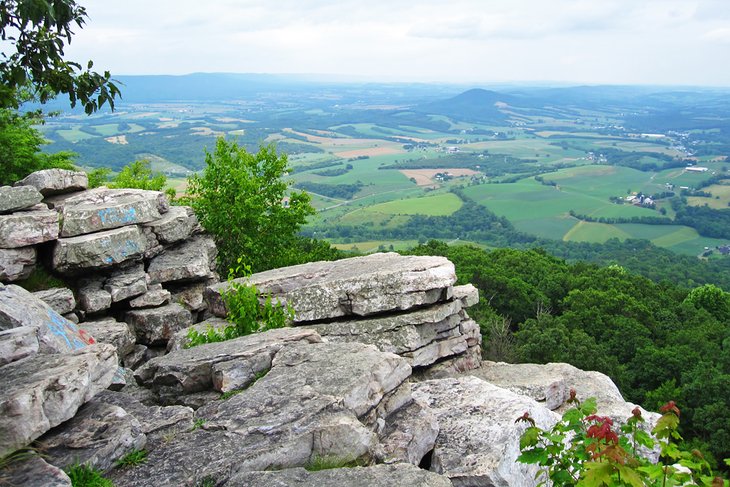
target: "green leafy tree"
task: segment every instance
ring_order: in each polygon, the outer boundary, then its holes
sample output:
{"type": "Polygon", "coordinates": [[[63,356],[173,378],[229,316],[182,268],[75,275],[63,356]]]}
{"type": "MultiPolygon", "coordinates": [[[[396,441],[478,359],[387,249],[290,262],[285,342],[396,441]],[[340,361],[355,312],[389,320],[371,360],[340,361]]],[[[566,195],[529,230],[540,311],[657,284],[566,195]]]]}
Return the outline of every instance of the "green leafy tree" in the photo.
{"type": "Polygon", "coordinates": [[[74,169],[73,162],[75,154],[68,152],[61,152],[54,154],[48,154],[41,152],[41,146],[47,143],[40,132],[32,125],[43,122],[39,114],[33,113],[22,115],[13,110],[0,108],[0,149],[2,169],[0,173],[0,185],[9,185],[21,179],[32,172],[53,167],[68,169],[74,169]]]}
{"type": "Polygon", "coordinates": [[[161,191],[166,182],[166,176],[161,173],[153,173],[149,160],[137,160],[125,166],[113,180],[106,185],[113,188],[132,188],[148,190],[161,191]]]}
{"type": "Polygon", "coordinates": [[[3,46],[0,56],[0,108],[17,108],[22,100],[21,92],[28,91],[43,104],[58,94],[66,94],[73,108],[80,102],[88,115],[108,103],[113,110],[114,100],[121,92],[111,79],[111,74],[107,70],[102,74],[92,71],[93,63],[88,60],[85,70],[80,63],[64,60],[64,48],[72,41],[74,27],[82,28],[87,18],[86,10],[73,0],[0,0],[0,36],[3,46]]]}
{"type": "Polygon", "coordinates": [[[257,154],[251,154],[234,142],[219,138],[214,153],[206,153],[206,165],[202,174],[190,177],[187,192],[195,212],[204,228],[215,237],[218,248],[220,269],[235,268],[239,256],[250,264],[252,272],[298,263],[301,259],[298,249],[300,239],[297,235],[299,228],[314,211],[308,193],[293,191],[286,195],[290,184],[282,179],[288,172],[288,163],[286,155],[279,155],[273,146],[262,146],[257,154]]]}

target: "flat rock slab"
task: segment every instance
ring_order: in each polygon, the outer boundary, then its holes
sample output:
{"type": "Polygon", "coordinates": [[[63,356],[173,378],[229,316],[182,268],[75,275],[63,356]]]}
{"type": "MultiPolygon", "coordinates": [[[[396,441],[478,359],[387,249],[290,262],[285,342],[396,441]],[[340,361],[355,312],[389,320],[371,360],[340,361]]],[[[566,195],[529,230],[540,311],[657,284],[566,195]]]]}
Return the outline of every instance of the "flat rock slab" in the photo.
{"type": "Polygon", "coordinates": [[[143,294],[140,295],[129,301],[129,306],[132,308],[139,308],[156,307],[164,305],[170,302],[171,294],[168,290],[163,289],[160,284],[154,284],[147,286],[147,291],[143,294]]]}
{"type": "Polygon", "coordinates": [[[31,273],[35,267],[37,256],[37,252],[35,247],[30,246],[11,249],[0,249],[0,281],[11,282],[26,279],[31,273]]]}
{"type": "Polygon", "coordinates": [[[221,318],[213,317],[179,331],[175,333],[168,343],[167,347],[167,351],[170,352],[186,348],[190,342],[188,335],[191,330],[202,334],[207,332],[211,328],[222,334],[225,328],[233,325],[229,322],[221,318]]]}
{"type": "Polygon", "coordinates": [[[112,468],[117,460],[130,452],[144,448],[146,444],[146,437],[138,420],[120,407],[92,399],[81,407],[74,417],[49,431],[37,440],[46,459],[54,465],[63,468],[76,464],[84,464],[101,471],[106,471],[112,468]]]}
{"type": "Polygon", "coordinates": [[[449,477],[455,486],[496,487],[522,486],[527,487],[536,486],[538,482],[535,478],[536,467],[515,462],[519,452],[519,439],[525,427],[522,423],[514,423],[517,418],[528,412],[539,427],[549,430],[559,417],[533,400],[493,385],[475,377],[466,376],[456,379],[438,379],[413,384],[413,397],[429,406],[438,419],[440,429],[432,456],[431,470],[449,477]]]}
{"type": "Polygon", "coordinates": [[[199,230],[200,226],[196,216],[191,208],[186,206],[171,206],[168,212],[164,214],[161,218],[150,222],[144,225],[144,227],[150,228],[155,235],[160,244],[170,244],[187,239],[194,232],[199,230]]]}
{"type": "Polygon", "coordinates": [[[204,236],[196,236],[180,244],[168,248],[159,255],[151,259],[150,264],[147,270],[151,283],[163,283],[206,279],[213,273],[217,251],[215,244],[212,238],[204,236]]]}
{"type": "Polygon", "coordinates": [[[88,175],[82,171],[75,171],[60,169],[47,169],[32,173],[20,181],[16,182],[13,186],[31,186],[37,189],[42,195],[46,196],[72,192],[86,189],[88,186],[88,175]]]}
{"type": "Polygon", "coordinates": [[[109,386],[117,369],[117,356],[113,346],[104,344],[96,344],[69,353],[35,355],[3,366],[0,378],[0,387],[4,393],[0,397],[0,457],[28,444],[50,429],[73,417],[79,408],[96,394],[109,386]]]}
{"type": "MultiPolygon", "coordinates": [[[[238,282],[254,284],[262,294],[269,294],[293,306],[295,313],[294,321],[300,323],[329,319],[352,315],[364,316],[378,313],[405,310],[449,299],[456,277],[453,264],[444,257],[404,256],[394,253],[382,253],[330,262],[316,262],[262,272],[254,275],[249,279],[239,279],[238,282]]],[[[220,293],[230,285],[226,282],[209,287],[205,294],[210,310],[218,316],[225,317],[226,311],[220,293]]]]}
{"type": "Polygon", "coordinates": [[[21,211],[6,215],[0,215],[0,248],[16,248],[29,246],[56,239],[59,233],[59,216],[55,211],[46,209],[26,211],[21,211]]]}
{"type": "Polygon", "coordinates": [[[70,237],[108,230],[120,227],[145,223],[158,219],[170,208],[162,192],[136,189],[111,189],[102,187],[80,193],[64,200],[61,212],[63,216],[60,237],[70,237]]]}
{"type": "Polygon", "coordinates": [[[135,378],[141,384],[153,390],[175,396],[216,389],[220,392],[244,387],[253,382],[257,374],[267,371],[271,368],[273,357],[283,348],[300,342],[309,343],[320,343],[322,338],[314,331],[294,328],[281,328],[221,342],[201,345],[187,349],[179,349],[164,356],[152,359],[135,372],[135,378]]]}
{"type": "Polygon", "coordinates": [[[0,189],[0,214],[8,213],[14,211],[31,207],[41,202],[43,198],[42,194],[34,187],[30,186],[19,186],[15,187],[3,186],[0,189]]]}
{"type": "Polygon", "coordinates": [[[411,369],[403,359],[395,355],[381,352],[370,345],[313,343],[293,345],[282,349],[276,354],[269,372],[244,391],[225,400],[213,401],[199,409],[196,415],[203,424],[201,428],[179,434],[169,442],[150,452],[149,461],[133,469],[113,473],[112,479],[122,486],[143,486],[152,478],[164,478],[171,485],[194,485],[209,477],[223,483],[236,472],[288,468],[306,465],[318,457],[334,457],[368,461],[378,455],[378,436],[374,429],[392,413],[411,400],[407,379],[411,369]]]}
{"type": "Polygon", "coordinates": [[[52,268],[60,273],[69,273],[110,267],[132,259],[141,257],[146,248],[146,240],[137,226],[128,226],[102,232],[74,237],[58,239],[53,251],[52,268]]]}
{"type": "Polygon", "coordinates": [[[260,486],[293,487],[402,487],[410,486],[416,487],[453,487],[451,481],[446,477],[420,469],[410,464],[394,464],[392,465],[377,465],[369,467],[339,468],[311,472],[301,468],[296,468],[270,472],[244,472],[233,477],[226,483],[226,487],[245,487],[260,486]]]}
{"type": "Polygon", "coordinates": [[[50,306],[53,310],[62,315],[70,313],[76,308],[76,301],[72,290],[68,288],[52,288],[35,292],[32,294],[50,306]]]}
{"type": "Polygon", "coordinates": [[[177,332],[193,324],[193,319],[191,313],[181,305],[177,303],[173,303],[162,307],[131,310],[125,314],[125,320],[132,328],[137,338],[138,343],[150,346],[166,346],[171,337],[177,332]]]}
{"type": "Polygon", "coordinates": [[[440,359],[464,352],[467,347],[467,337],[461,334],[460,327],[462,302],[457,300],[406,313],[377,318],[343,321],[308,326],[332,342],[356,342],[373,344],[382,351],[394,353],[405,357],[413,367],[428,366],[440,359]]]}
{"type": "Polygon", "coordinates": [[[47,304],[31,293],[17,285],[0,286],[0,330],[9,330],[14,328],[23,327],[34,329],[39,353],[55,353],[66,352],[82,348],[93,342],[93,338],[77,327],[77,325],[62,316],[47,304]]]}

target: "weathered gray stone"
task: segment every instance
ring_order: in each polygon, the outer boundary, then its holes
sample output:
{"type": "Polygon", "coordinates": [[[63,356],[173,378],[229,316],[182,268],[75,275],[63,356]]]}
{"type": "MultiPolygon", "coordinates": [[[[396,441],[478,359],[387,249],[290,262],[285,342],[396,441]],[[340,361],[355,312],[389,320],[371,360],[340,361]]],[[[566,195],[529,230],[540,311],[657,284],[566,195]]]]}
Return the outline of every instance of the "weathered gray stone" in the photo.
{"type": "Polygon", "coordinates": [[[470,371],[477,369],[481,366],[481,346],[476,345],[474,346],[469,346],[464,353],[443,360],[428,367],[415,370],[412,377],[415,380],[422,380],[446,378],[458,376],[464,374],[468,375],[470,371]]]}
{"type": "Polygon", "coordinates": [[[80,406],[89,400],[96,394],[108,387],[117,368],[117,356],[113,346],[104,344],[94,344],[69,353],[59,354],[39,354],[5,365],[0,376],[0,384],[4,393],[0,397],[0,457],[31,442],[50,429],[74,416],[80,406]]]}
{"type": "Polygon", "coordinates": [[[461,334],[460,325],[462,318],[459,314],[461,310],[461,302],[457,300],[406,313],[383,317],[322,324],[309,326],[331,342],[357,342],[375,344],[380,350],[398,354],[408,359],[411,366],[416,367],[430,365],[440,359],[464,352],[467,348],[467,337],[461,334]]]}
{"type": "Polygon", "coordinates": [[[173,206],[159,219],[143,225],[153,231],[158,241],[163,244],[170,244],[186,239],[201,227],[191,207],[184,206],[173,206]]]}
{"type": "Polygon", "coordinates": [[[13,186],[31,186],[36,188],[42,195],[46,196],[82,190],[88,188],[88,177],[86,173],[82,171],[75,171],[60,169],[47,169],[32,173],[20,181],[16,182],[13,186]]]}
{"type": "Polygon", "coordinates": [[[22,326],[16,328],[0,331],[0,366],[37,354],[39,350],[38,330],[36,327],[22,326]]]}
{"type": "Polygon", "coordinates": [[[62,217],[61,237],[70,237],[132,225],[146,223],[160,218],[161,214],[167,211],[169,206],[163,194],[157,191],[152,191],[136,189],[111,189],[102,187],[84,192],[64,200],[62,210],[62,217]]]}
{"type": "Polygon", "coordinates": [[[130,452],[144,448],[147,440],[139,421],[120,407],[92,399],[81,407],[73,418],[50,430],[37,440],[48,461],[57,466],[65,468],[78,463],[103,471],[111,469],[117,460],[130,452]]]}
{"type": "Polygon", "coordinates": [[[214,389],[217,381],[219,393],[244,387],[255,380],[256,375],[270,369],[273,357],[284,347],[300,342],[311,343],[321,342],[320,336],[313,330],[290,328],[281,328],[222,342],[201,345],[188,349],[181,349],[150,361],[135,372],[136,381],[154,390],[174,396],[214,389]],[[228,379],[235,375],[237,380],[228,379]],[[241,371],[240,375],[236,373],[236,369],[241,371]],[[226,366],[227,361],[232,363],[226,366]]]}
{"type": "Polygon", "coordinates": [[[148,352],[149,348],[143,345],[137,344],[133,348],[131,352],[123,356],[122,360],[123,366],[129,369],[135,370],[142,365],[148,361],[153,357],[148,352]]]}
{"type": "Polygon", "coordinates": [[[35,267],[37,256],[37,252],[34,246],[11,249],[0,249],[0,281],[10,282],[25,279],[30,276],[35,267]]]}
{"type": "Polygon", "coordinates": [[[221,334],[225,328],[232,325],[231,323],[221,318],[213,317],[179,331],[175,333],[168,343],[167,347],[167,351],[170,352],[186,348],[187,344],[189,343],[188,334],[190,330],[194,330],[199,333],[206,333],[210,327],[214,329],[221,334]]]}
{"type": "Polygon", "coordinates": [[[106,310],[110,308],[112,303],[112,298],[110,293],[102,288],[104,282],[104,278],[93,278],[82,281],[78,291],[78,303],[81,309],[87,313],[91,314],[106,310]]]}
{"type": "Polygon", "coordinates": [[[226,483],[226,487],[274,486],[279,487],[402,487],[410,486],[416,487],[452,487],[451,481],[446,477],[420,469],[415,466],[407,464],[396,464],[392,465],[376,465],[368,467],[362,467],[331,469],[310,472],[302,468],[297,468],[267,472],[243,472],[234,476],[226,483]]]}
{"type": "Polygon", "coordinates": [[[145,249],[146,242],[141,232],[137,226],[128,226],[112,230],[74,237],[58,239],[53,252],[52,267],[59,272],[68,273],[109,267],[141,256],[145,249]]]}
{"type": "Polygon", "coordinates": [[[26,290],[16,285],[0,286],[0,331],[18,327],[30,327],[35,329],[40,353],[54,353],[65,352],[85,347],[89,343],[94,343],[87,334],[73,323],[64,318],[45,303],[26,290]]]}
{"type": "Polygon", "coordinates": [[[215,260],[217,253],[214,241],[210,237],[202,236],[196,236],[180,244],[168,248],[159,255],[151,260],[147,271],[150,277],[150,283],[164,283],[174,281],[184,281],[205,279],[210,276],[215,266],[215,260]]]}
{"type": "Polygon", "coordinates": [[[30,487],[38,486],[47,487],[72,487],[71,481],[67,474],[59,468],[49,464],[40,455],[34,455],[29,458],[24,458],[19,461],[10,463],[7,468],[0,470],[0,485],[15,487],[27,486],[30,487]]]}
{"type": "Polygon", "coordinates": [[[5,248],[16,248],[29,246],[56,239],[58,236],[59,222],[58,215],[55,211],[46,209],[42,210],[22,211],[6,215],[0,215],[0,247],[5,248]]]}
{"type": "MultiPolygon", "coordinates": [[[[599,372],[581,370],[567,363],[531,364],[511,364],[485,361],[480,369],[468,372],[470,374],[519,394],[527,396],[562,414],[572,406],[565,404],[570,395],[570,388],[575,389],[578,399],[584,400],[590,397],[596,398],[598,414],[610,417],[616,422],[623,423],[630,417],[636,405],[625,401],[617,387],[609,377],[599,372]]],[[[649,425],[658,421],[659,415],[640,408],[643,416],[649,425]]]]}
{"type": "Polygon", "coordinates": [[[0,214],[7,213],[31,207],[41,202],[43,197],[37,189],[31,186],[19,186],[15,187],[5,186],[0,186],[0,214]]]}
{"type": "Polygon", "coordinates": [[[495,487],[522,486],[527,487],[537,485],[536,466],[515,462],[519,452],[519,439],[525,427],[524,423],[514,423],[517,418],[528,412],[540,428],[549,429],[557,422],[558,416],[531,399],[520,396],[471,376],[465,376],[457,379],[437,379],[413,384],[413,397],[428,405],[437,417],[440,427],[432,457],[431,470],[449,477],[455,486],[476,486],[495,487]]]}
{"type": "Polygon", "coordinates": [[[168,406],[146,405],[131,393],[126,392],[128,388],[121,392],[104,391],[97,395],[93,401],[120,407],[139,421],[141,430],[147,437],[147,450],[153,450],[168,441],[179,433],[188,431],[194,427],[194,412],[192,408],[181,406],[168,406]]]}
{"type": "Polygon", "coordinates": [[[113,302],[116,302],[143,294],[147,291],[147,275],[145,274],[143,264],[137,264],[122,268],[113,272],[111,276],[105,281],[103,289],[109,293],[113,302]]]}
{"type": "MultiPolygon", "coordinates": [[[[261,293],[271,295],[293,306],[295,313],[294,321],[298,323],[352,315],[363,316],[390,311],[404,310],[449,299],[456,278],[453,264],[443,257],[403,256],[393,253],[385,253],[347,259],[331,262],[316,262],[262,272],[251,276],[250,280],[239,278],[238,282],[255,284],[261,293]]],[[[210,287],[205,291],[210,310],[216,315],[224,317],[227,311],[219,293],[230,286],[226,282],[210,287]]]]}
{"type": "Polygon", "coordinates": [[[197,410],[196,415],[204,424],[201,428],[179,434],[169,442],[151,452],[148,462],[135,468],[113,473],[112,479],[125,486],[141,486],[151,478],[164,478],[172,485],[192,485],[208,476],[223,484],[235,472],[288,468],[305,465],[318,457],[335,457],[367,462],[376,456],[379,446],[377,433],[373,431],[397,406],[402,407],[410,398],[410,394],[402,395],[400,389],[408,386],[407,379],[410,369],[405,360],[395,355],[382,352],[369,345],[315,343],[294,345],[282,348],[273,359],[271,371],[246,390],[223,401],[214,401],[197,410]],[[197,446],[191,451],[190,444],[197,446]]]}
{"type": "Polygon", "coordinates": [[[165,285],[172,295],[172,301],[180,303],[191,311],[198,311],[207,309],[207,304],[204,298],[206,288],[219,282],[218,276],[214,273],[212,278],[196,282],[179,284],[171,283],[166,283],[165,285]]]}
{"type": "Polygon", "coordinates": [[[124,322],[117,322],[113,317],[99,320],[82,322],[77,326],[81,329],[84,330],[93,337],[96,343],[107,343],[115,346],[120,359],[133,351],[135,344],[135,336],[130,329],[129,325],[124,322]]]}
{"type": "Polygon", "coordinates": [[[167,290],[163,289],[161,284],[152,284],[147,287],[147,291],[135,298],[130,300],[129,305],[132,308],[139,308],[156,307],[164,305],[170,302],[171,298],[171,293],[167,290]]]}
{"type": "Polygon", "coordinates": [[[162,307],[131,310],[125,314],[125,320],[132,328],[137,338],[138,343],[146,345],[150,345],[165,346],[174,333],[191,325],[193,322],[191,313],[181,305],[174,303],[162,307]]]}
{"type": "Polygon", "coordinates": [[[432,411],[422,403],[414,400],[406,406],[399,409],[387,419],[388,423],[382,435],[383,462],[388,463],[409,463],[415,465],[419,465],[422,459],[434,448],[439,429],[438,421],[432,411]]]}
{"type": "Polygon", "coordinates": [[[32,294],[50,306],[53,310],[62,315],[72,312],[76,306],[76,301],[71,289],[65,288],[53,288],[35,292],[32,294]]]}
{"type": "Polygon", "coordinates": [[[462,303],[462,307],[467,308],[478,304],[479,300],[479,293],[478,289],[471,284],[465,284],[467,285],[455,286],[453,290],[454,299],[459,299],[462,303]]]}

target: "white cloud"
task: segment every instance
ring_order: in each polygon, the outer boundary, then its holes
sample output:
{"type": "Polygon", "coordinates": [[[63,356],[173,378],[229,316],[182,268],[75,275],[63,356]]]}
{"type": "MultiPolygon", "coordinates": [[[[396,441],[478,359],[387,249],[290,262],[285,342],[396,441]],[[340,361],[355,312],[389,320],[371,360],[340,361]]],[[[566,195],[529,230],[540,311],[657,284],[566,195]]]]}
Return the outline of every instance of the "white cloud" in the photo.
{"type": "Polygon", "coordinates": [[[94,59],[97,65],[121,74],[160,73],[178,74],[195,71],[332,73],[412,80],[496,80],[545,79],[583,82],[706,83],[730,84],[730,68],[716,61],[727,56],[722,50],[729,36],[726,19],[730,17],[730,1],[726,0],[525,0],[418,0],[276,0],[171,0],[110,2],[106,0],[80,0],[91,16],[86,27],[78,33],[68,53],[72,59],[94,59]],[[685,68],[671,69],[679,63],[685,68]]]}

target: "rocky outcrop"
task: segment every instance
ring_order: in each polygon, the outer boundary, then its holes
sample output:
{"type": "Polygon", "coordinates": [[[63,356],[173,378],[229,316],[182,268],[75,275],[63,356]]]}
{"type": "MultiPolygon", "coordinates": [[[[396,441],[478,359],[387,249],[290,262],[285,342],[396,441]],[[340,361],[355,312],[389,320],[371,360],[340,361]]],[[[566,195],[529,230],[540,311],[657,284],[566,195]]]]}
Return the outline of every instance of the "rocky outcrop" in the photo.
{"type": "Polygon", "coordinates": [[[525,427],[514,421],[527,410],[540,428],[550,429],[559,417],[533,400],[498,387],[472,376],[466,376],[458,379],[436,379],[413,384],[413,395],[432,409],[440,425],[440,430],[432,456],[431,469],[450,478],[454,486],[493,487],[524,486],[535,486],[538,482],[535,478],[537,471],[536,467],[515,462],[519,452],[519,439],[525,427]]]}
{"type": "Polygon", "coordinates": [[[582,397],[597,396],[600,413],[624,420],[632,409],[607,377],[561,364],[513,365],[482,362],[480,326],[466,313],[480,298],[472,285],[457,286],[454,267],[446,258],[376,254],[333,262],[318,262],[263,272],[237,282],[255,284],[260,292],[294,309],[293,326],[190,348],[189,332],[230,327],[221,295],[231,284],[220,282],[214,268],[216,248],[188,207],[170,207],[161,192],[101,188],[89,191],[81,173],[46,171],[29,176],[24,185],[0,188],[0,398],[0,457],[33,443],[45,453],[0,471],[0,481],[8,478],[21,485],[70,485],[60,468],[79,461],[105,471],[119,487],[158,485],[319,485],[535,486],[535,469],[516,462],[523,425],[514,421],[527,410],[542,428],[549,428],[562,414],[571,386],[582,397]],[[34,268],[43,266],[66,286],[32,294],[10,282],[27,277],[34,268]],[[116,468],[115,461],[139,447],[149,451],[148,461],[133,468],[116,468]],[[315,472],[301,469],[319,464],[362,465],[315,472]]]}

